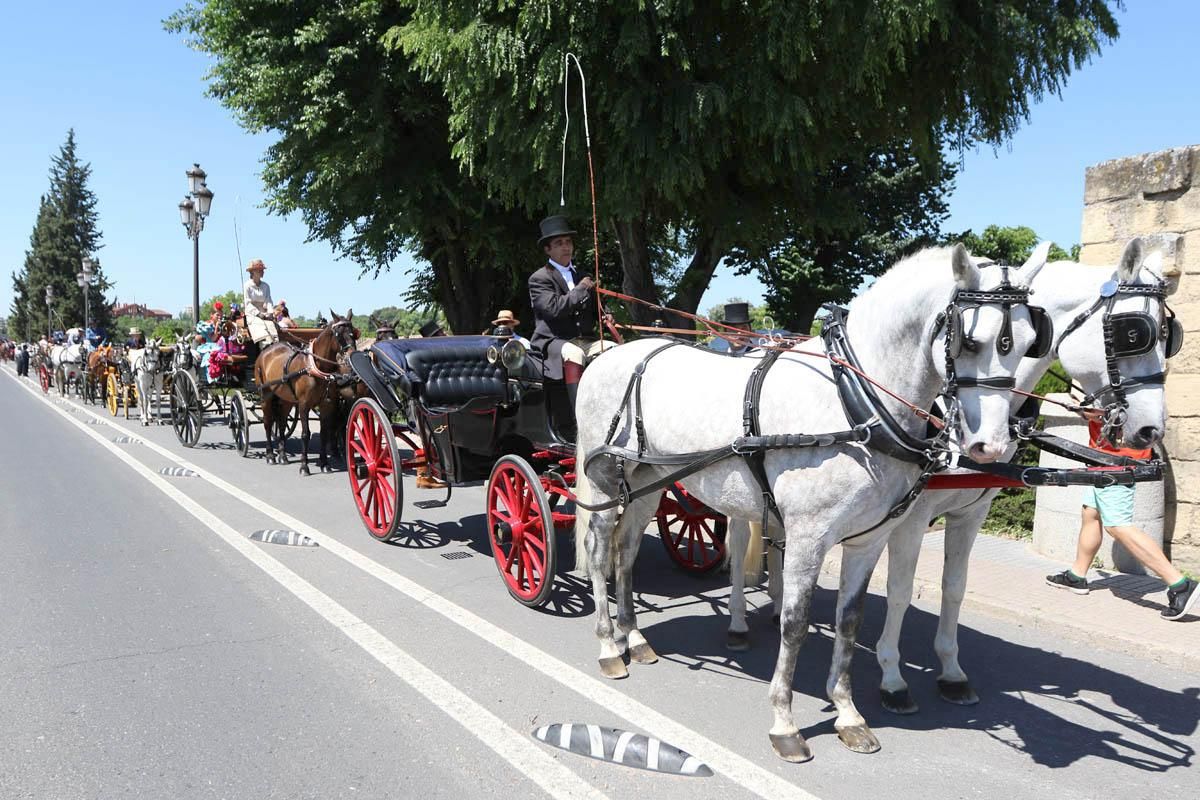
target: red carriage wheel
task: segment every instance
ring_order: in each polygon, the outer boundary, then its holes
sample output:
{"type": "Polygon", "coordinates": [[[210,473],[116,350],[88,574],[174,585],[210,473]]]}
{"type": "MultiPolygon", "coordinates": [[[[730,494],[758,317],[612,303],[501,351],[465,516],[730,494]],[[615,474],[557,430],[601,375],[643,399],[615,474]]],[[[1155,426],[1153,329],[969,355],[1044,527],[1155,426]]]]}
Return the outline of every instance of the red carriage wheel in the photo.
{"type": "Polygon", "coordinates": [[[403,494],[399,459],[391,422],[381,406],[372,398],[359,398],[352,407],[347,424],[346,443],[348,472],[352,494],[364,525],[372,536],[382,541],[388,541],[393,538],[400,523],[403,494]]]}
{"type": "Polygon", "coordinates": [[[488,483],[486,515],[489,540],[498,570],[510,594],[520,603],[529,607],[538,607],[546,602],[552,587],[556,561],[556,544],[553,515],[538,474],[527,461],[517,456],[508,455],[499,459],[493,467],[488,483]]]}
{"type": "Polygon", "coordinates": [[[656,516],[656,520],[661,540],[671,560],[686,572],[698,575],[708,573],[723,563],[726,556],[727,519],[689,495],[681,485],[676,485],[663,493],[656,516]]]}
{"type": "Polygon", "coordinates": [[[39,381],[42,389],[45,394],[49,394],[49,388],[51,384],[51,374],[45,364],[39,364],[38,369],[39,381]]]}

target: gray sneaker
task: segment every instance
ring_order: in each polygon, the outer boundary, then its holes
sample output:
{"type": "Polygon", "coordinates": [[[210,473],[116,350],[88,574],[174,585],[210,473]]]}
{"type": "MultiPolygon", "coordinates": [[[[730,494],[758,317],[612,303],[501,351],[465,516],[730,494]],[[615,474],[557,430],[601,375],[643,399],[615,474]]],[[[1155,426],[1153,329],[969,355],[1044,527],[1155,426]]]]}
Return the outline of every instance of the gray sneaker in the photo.
{"type": "Polygon", "coordinates": [[[1075,576],[1068,570],[1059,573],[1046,576],[1046,583],[1051,586],[1058,588],[1068,589],[1073,593],[1081,595],[1087,595],[1090,591],[1088,583],[1085,578],[1079,578],[1075,576]]]}
{"type": "Polygon", "coordinates": [[[1200,595],[1199,585],[1195,580],[1187,579],[1185,585],[1178,590],[1168,589],[1168,605],[1161,613],[1162,617],[1169,620],[1178,620],[1188,614],[1200,595]]]}

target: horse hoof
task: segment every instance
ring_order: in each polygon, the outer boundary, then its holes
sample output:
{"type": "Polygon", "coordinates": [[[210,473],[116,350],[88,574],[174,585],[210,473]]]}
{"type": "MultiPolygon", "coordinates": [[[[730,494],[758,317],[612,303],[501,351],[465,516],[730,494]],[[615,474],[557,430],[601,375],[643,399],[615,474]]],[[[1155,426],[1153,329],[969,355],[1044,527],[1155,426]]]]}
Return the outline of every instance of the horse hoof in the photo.
{"type": "Polygon", "coordinates": [[[839,728],[835,726],[840,741],[850,750],[857,753],[868,754],[877,752],[881,749],[878,740],[868,727],[864,724],[839,728]]]}
{"type": "Polygon", "coordinates": [[[620,679],[628,677],[628,671],[622,658],[618,656],[603,658],[599,659],[602,676],[611,679],[620,679]]]}
{"type": "Polygon", "coordinates": [[[652,664],[658,662],[658,656],[651,646],[647,643],[641,643],[631,648],[629,651],[631,661],[641,664],[652,664]]]}
{"type": "Polygon", "coordinates": [[[300,466],[299,472],[301,475],[310,476],[311,474],[309,467],[305,466],[300,466]]]}
{"type": "Polygon", "coordinates": [[[728,631],[727,635],[726,650],[734,652],[745,652],[750,650],[750,640],[747,632],[733,631],[728,631]]]}
{"type": "Polygon", "coordinates": [[[804,737],[798,733],[787,735],[769,735],[772,746],[777,755],[784,760],[793,763],[802,763],[812,759],[813,754],[804,737]]]}
{"type": "Polygon", "coordinates": [[[884,710],[894,714],[905,715],[916,714],[919,710],[919,706],[912,698],[907,689],[902,689],[894,692],[881,689],[881,704],[884,710]]]}
{"type": "Polygon", "coordinates": [[[939,679],[938,684],[940,697],[945,701],[954,704],[967,706],[979,703],[979,697],[971,687],[968,681],[948,681],[939,679]]]}

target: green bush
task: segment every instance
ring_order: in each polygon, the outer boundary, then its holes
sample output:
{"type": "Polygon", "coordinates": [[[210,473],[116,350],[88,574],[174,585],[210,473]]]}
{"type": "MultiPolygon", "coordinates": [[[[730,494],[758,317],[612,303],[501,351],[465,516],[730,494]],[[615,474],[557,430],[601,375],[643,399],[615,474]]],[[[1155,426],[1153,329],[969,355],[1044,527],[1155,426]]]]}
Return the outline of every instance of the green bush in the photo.
{"type": "MultiPolygon", "coordinates": [[[[1018,538],[1031,538],[1035,507],[1035,492],[1030,489],[1003,489],[993,502],[989,513],[983,524],[985,531],[1018,538]]],[[[1037,384],[1033,393],[1045,396],[1052,393],[1066,392],[1069,386],[1054,373],[1062,374],[1062,367],[1056,360],[1050,370],[1037,384]]],[[[1022,443],[1013,462],[1025,465],[1036,465],[1038,461],[1038,449],[1026,443],[1022,443]]],[[[1040,415],[1037,424],[1040,429],[1045,422],[1040,415]]]]}

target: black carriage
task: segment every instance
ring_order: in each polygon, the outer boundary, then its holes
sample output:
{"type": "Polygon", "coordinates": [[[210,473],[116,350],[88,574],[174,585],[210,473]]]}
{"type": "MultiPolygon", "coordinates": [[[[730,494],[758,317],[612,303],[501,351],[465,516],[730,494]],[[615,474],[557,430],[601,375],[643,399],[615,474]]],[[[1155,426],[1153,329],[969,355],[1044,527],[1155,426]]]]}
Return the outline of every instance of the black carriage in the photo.
{"type": "MultiPolygon", "coordinates": [[[[353,404],[347,423],[347,462],[351,490],[364,525],[372,536],[384,542],[398,535],[403,509],[402,471],[407,468],[427,469],[431,477],[447,483],[445,499],[413,503],[421,509],[446,504],[454,486],[486,479],[486,517],[489,543],[498,569],[511,596],[527,606],[541,606],[550,594],[556,562],[556,530],[573,530],[575,470],[574,422],[563,384],[544,379],[541,360],[516,340],[486,336],[385,340],[350,356],[353,369],[368,393],[353,404]],[[413,455],[402,460],[402,448],[413,455]]],[[[705,573],[724,561],[726,520],[676,486],[664,493],[657,518],[660,536],[672,560],[690,573],[705,573]]]]}

